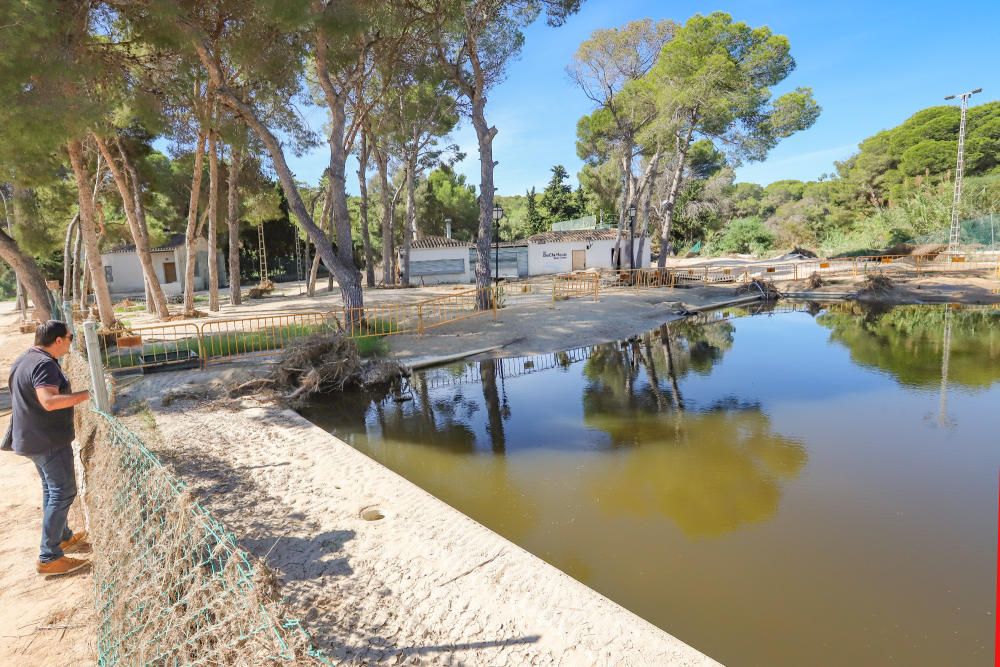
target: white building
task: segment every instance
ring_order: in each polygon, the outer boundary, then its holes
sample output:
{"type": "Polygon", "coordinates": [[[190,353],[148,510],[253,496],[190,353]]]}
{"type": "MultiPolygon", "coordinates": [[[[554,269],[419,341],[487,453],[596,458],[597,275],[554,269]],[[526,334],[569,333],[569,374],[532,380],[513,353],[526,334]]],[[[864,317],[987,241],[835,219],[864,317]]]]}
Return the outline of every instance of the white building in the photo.
{"type": "MultiPolygon", "coordinates": [[[[102,253],[102,260],[110,292],[117,296],[144,295],[145,291],[142,267],[134,245],[126,245],[102,253]]],[[[175,234],[165,245],[151,250],[151,254],[154,270],[167,297],[183,294],[186,260],[185,234],[175,234]]],[[[207,289],[208,281],[208,241],[200,237],[196,242],[195,291],[207,289]]],[[[218,252],[217,257],[218,273],[221,287],[226,284],[226,263],[224,253],[218,252]]]]}
{"type": "Polygon", "coordinates": [[[468,283],[474,279],[469,260],[469,243],[441,236],[424,236],[412,242],[410,256],[410,283],[416,285],[427,285],[445,283],[468,283]]]}
{"type": "MultiPolygon", "coordinates": [[[[627,248],[627,239],[623,238],[621,242],[622,259],[620,268],[614,265],[614,250],[618,236],[618,231],[614,229],[608,230],[588,230],[554,231],[533,235],[528,240],[528,266],[530,275],[540,275],[580,271],[592,268],[610,269],[615,268],[630,269],[627,248]]],[[[637,256],[635,268],[648,268],[651,264],[651,256],[650,239],[646,238],[642,250],[637,256]]],[[[635,237],[635,246],[638,253],[639,237],[635,237]]]]}

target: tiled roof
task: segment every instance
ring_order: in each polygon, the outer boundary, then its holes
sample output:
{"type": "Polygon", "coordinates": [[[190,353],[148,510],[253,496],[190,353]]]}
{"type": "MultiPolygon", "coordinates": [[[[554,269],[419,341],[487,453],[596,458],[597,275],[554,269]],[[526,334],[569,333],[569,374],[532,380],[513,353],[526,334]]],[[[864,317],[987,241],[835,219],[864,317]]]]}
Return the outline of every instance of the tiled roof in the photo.
{"type": "MultiPolygon", "coordinates": [[[[177,233],[170,237],[166,244],[151,249],[151,252],[167,252],[184,245],[185,241],[185,233],[177,233]]],[[[134,244],[126,244],[107,250],[106,253],[126,253],[135,252],[136,248],[134,244]]]]}
{"type": "Polygon", "coordinates": [[[533,243],[573,242],[603,240],[615,240],[618,235],[617,229],[611,229],[607,230],[583,230],[553,231],[545,232],[531,236],[528,240],[533,243]]]}
{"type": "Polygon", "coordinates": [[[419,249],[426,249],[454,247],[458,248],[470,246],[470,242],[460,241],[441,236],[423,236],[422,238],[413,240],[410,248],[419,249]]]}

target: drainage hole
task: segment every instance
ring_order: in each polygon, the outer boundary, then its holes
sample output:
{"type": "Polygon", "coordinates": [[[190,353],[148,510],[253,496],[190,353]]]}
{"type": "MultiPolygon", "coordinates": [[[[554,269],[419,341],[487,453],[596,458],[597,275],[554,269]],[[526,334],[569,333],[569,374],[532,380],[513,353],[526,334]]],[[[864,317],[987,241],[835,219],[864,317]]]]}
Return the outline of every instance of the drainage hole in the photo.
{"type": "Polygon", "coordinates": [[[377,508],[369,508],[361,510],[360,514],[361,518],[367,521],[378,521],[386,517],[383,511],[377,508]]]}

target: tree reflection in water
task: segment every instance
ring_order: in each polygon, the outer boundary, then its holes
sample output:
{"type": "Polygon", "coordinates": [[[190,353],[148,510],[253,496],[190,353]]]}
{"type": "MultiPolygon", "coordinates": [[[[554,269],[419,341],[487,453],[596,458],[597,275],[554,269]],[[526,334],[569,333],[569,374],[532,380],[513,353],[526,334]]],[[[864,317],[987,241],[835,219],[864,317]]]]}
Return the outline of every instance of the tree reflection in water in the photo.
{"type": "Polygon", "coordinates": [[[537,454],[539,462],[565,461],[541,473],[560,479],[562,464],[575,468],[572,486],[563,486],[564,501],[578,507],[596,502],[594,511],[641,517],[665,516],[689,536],[713,536],[771,516],[778,508],[782,483],[800,473],[808,457],[802,444],[771,432],[770,420],[757,403],[732,398],[702,406],[684,397],[684,379],[690,375],[708,375],[733,346],[734,324],[725,319],[707,322],[679,321],[630,340],[573,352],[522,359],[487,359],[463,366],[462,372],[415,373],[411,400],[399,401],[389,394],[342,400],[324,408],[322,420],[364,437],[354,443],[393,469],[466,509],[474,517],[491,520],[495,527],[512,538],[529,529],[538,513],[539,492],[524,488],[525,478],[510,475],[509,456],[539,448],[547,452],[563,450],[562,455],[537,454]],[[514,424],[516,413],[506,387],[510,370],[516,375],[565,372],[561,393],[553,394],[551,404],[514,424]],[[539,414],[559,419],[582,413],[582,422],[563,423],[556,436],[539,414]],[[593,456],[571,460],[558,457],[589,451],[593,456]],[[506,508],[500,517],[491,504],[498,503],[506,508]],[[518,433],[518,442],[507,442],[511,432],[518,433]]]}
{"type": "Polygon", "coordinates": [[[857,364],[887,372],[904,385],[927,389],[936,389],[942,384],[942,365],[948,309],[952,308],[948,383],[970,389],[987,389],[1000,379],[1000,312],[973,307],[967,308],[920,306],[877,307],[851,303],[834,305],[817,318],[817,322],[831,330],[830,339],[846,347],[857,364]]]}

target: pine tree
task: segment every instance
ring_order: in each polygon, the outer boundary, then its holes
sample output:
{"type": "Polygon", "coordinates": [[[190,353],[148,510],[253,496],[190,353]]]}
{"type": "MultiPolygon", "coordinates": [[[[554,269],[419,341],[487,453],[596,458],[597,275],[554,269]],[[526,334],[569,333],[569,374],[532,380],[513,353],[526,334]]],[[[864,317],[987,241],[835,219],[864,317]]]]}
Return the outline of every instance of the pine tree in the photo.
{"type": "Polygon", "coordinates": [[[541,210],[546,226],[550,227],[552,223],[579,217],[581,211],[570,185],[565,182],[569,176],[567,170],[561,165],[556,165],[551,168],[552,175],[541,197],[541,210]]]}
{"type": "Polygon", "coordinates": [[[546,222],[538,208],[536,189],[532,186],[531,190],[526,192],[527,204],[527,213],[526,218],[529,234],[537,234],[548,230],[551,227],[546,222]]]}

